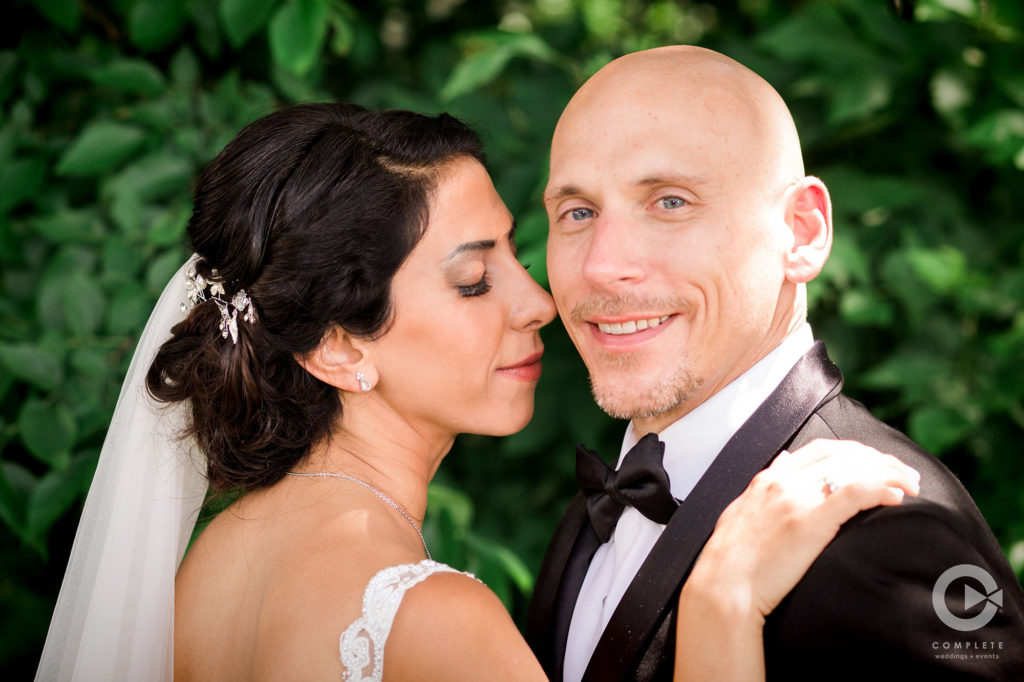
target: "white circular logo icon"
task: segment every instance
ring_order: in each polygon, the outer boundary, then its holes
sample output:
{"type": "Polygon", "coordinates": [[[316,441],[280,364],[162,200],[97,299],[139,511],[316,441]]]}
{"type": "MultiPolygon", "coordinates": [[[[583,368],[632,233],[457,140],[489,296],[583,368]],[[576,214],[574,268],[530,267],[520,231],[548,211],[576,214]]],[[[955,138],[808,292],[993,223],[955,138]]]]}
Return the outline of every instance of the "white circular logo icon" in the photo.
{"type": "Polygon", "coordinates": [[[1002,606],[1003,593],[991,575],[980,567],[969,564],[960,564],[947,569],[936,581],[932,594],[933,607],[939,619],[950,628],[963,632],[974,631],[988,624],[1002,606]],[[971,578],[979,582],[985,591],[984,593],[979,592],[969,584],[964,584],[964,600],[963,609],[964,613],[981,602],[985,602],[984,608],[978,613],[970,617],[958,616],[951,612],[946,601],[946,593],[952,583],[960,578],[971,578]]]}

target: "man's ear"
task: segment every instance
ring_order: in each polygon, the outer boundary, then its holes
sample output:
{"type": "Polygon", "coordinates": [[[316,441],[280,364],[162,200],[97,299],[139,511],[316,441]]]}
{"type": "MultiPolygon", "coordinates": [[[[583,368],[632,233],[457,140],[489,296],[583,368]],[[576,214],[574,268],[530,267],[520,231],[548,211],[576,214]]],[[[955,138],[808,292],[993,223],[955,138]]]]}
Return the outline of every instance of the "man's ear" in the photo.
{"type": "Polygon", "coordinates": [[[790,189],[786,211],[786,221],[793,234],[792,248],[786,254],[785,269],[787,280],[796,283],[805,283],[815,278],[821,271],[829,255],[832,243],[832,219],[831,204],[827,188],[821,180],[812,176],[806,176],[790,189]]]}
{"type": "Polygon", "coordinates": [[[368,391],[378,380],[377,372],[370,359],[370,343],[362,338],[351,334],[338,326],[334,326],[326,332],[316,348],[302,355],[296,354],[294,359],[308,372],[322,381],[339,389],[357,393],[368,391]]]}

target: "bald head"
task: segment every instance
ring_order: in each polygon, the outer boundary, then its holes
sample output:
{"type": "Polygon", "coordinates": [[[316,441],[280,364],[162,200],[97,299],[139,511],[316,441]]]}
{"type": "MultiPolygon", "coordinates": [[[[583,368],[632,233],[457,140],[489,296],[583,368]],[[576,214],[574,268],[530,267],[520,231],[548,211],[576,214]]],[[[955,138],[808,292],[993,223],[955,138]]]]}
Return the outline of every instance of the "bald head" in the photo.
{"type": "Polygon", "coordinates": [[[733,381],[803,324],[806,312],[806,283],[821,271],[831,244],[830,203],[822,181],[804,176],[798,136],[786,106],[771,86],[753,72],[721,54],[695,47],[667,47],[628,55],[605,66],[576,93],[560,119],[552,142],[550,176],[544,198],[549,220],[547,259],[550,288],[568,331],[588,367],[596,400],[609,414],[633,419],[639,433],[659,430],[733,381]]]}
{"type": "Polygon", "coordinates": [[[664,129],[668,135],[674,127],[684,128],[704,147],[726,155],[746,172],[771,185],[783,185],[804,177],[804,171],[798,136],[788,108],[773,87],[748,68],[717,52],[694,46],[669,46],[626,55],[606,65],[583,85],[567,106],[556,128],[552,144],[552,162],[556,162],[565,141],[571,145],[579,136],[599,138],[603,130],[664,129]]]}

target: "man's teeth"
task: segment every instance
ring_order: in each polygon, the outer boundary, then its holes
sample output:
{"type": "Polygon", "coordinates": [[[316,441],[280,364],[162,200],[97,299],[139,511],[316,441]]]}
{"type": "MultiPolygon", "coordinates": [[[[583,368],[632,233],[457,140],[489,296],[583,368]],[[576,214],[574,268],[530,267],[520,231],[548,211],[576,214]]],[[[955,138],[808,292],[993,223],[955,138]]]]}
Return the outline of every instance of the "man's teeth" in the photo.
{"type": "Polygon", "coordinates": [[[600,331],[607,334],[618,335],[630,334],[650,328],[654,328],[669,319],[670,315],[659,317],[625,322],[623,323],[598,323],[597,325],[600,331]]]}

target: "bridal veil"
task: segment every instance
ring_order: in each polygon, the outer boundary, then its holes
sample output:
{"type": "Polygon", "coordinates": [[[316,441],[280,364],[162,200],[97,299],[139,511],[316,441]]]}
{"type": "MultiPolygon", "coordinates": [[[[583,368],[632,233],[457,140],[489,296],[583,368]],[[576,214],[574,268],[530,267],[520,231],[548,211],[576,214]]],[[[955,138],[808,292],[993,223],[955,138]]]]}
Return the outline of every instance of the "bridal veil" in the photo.
{"type": "Polygon", "coordinates": [[[151,398],[146,389],[146,374],[160,346],[170,337],[170,328],[186,317],[179,307],[186,298],[183,266],[166,286],[151,315],[138,344],[120,394],[82,514],[36,676],[36,681],[171,680],[173,668],[173,617],[175,572],[183,557],[206,492],[203,458],[191,439],[180,439],[187,415],[187,404],[162,405],[151,398]]]}

